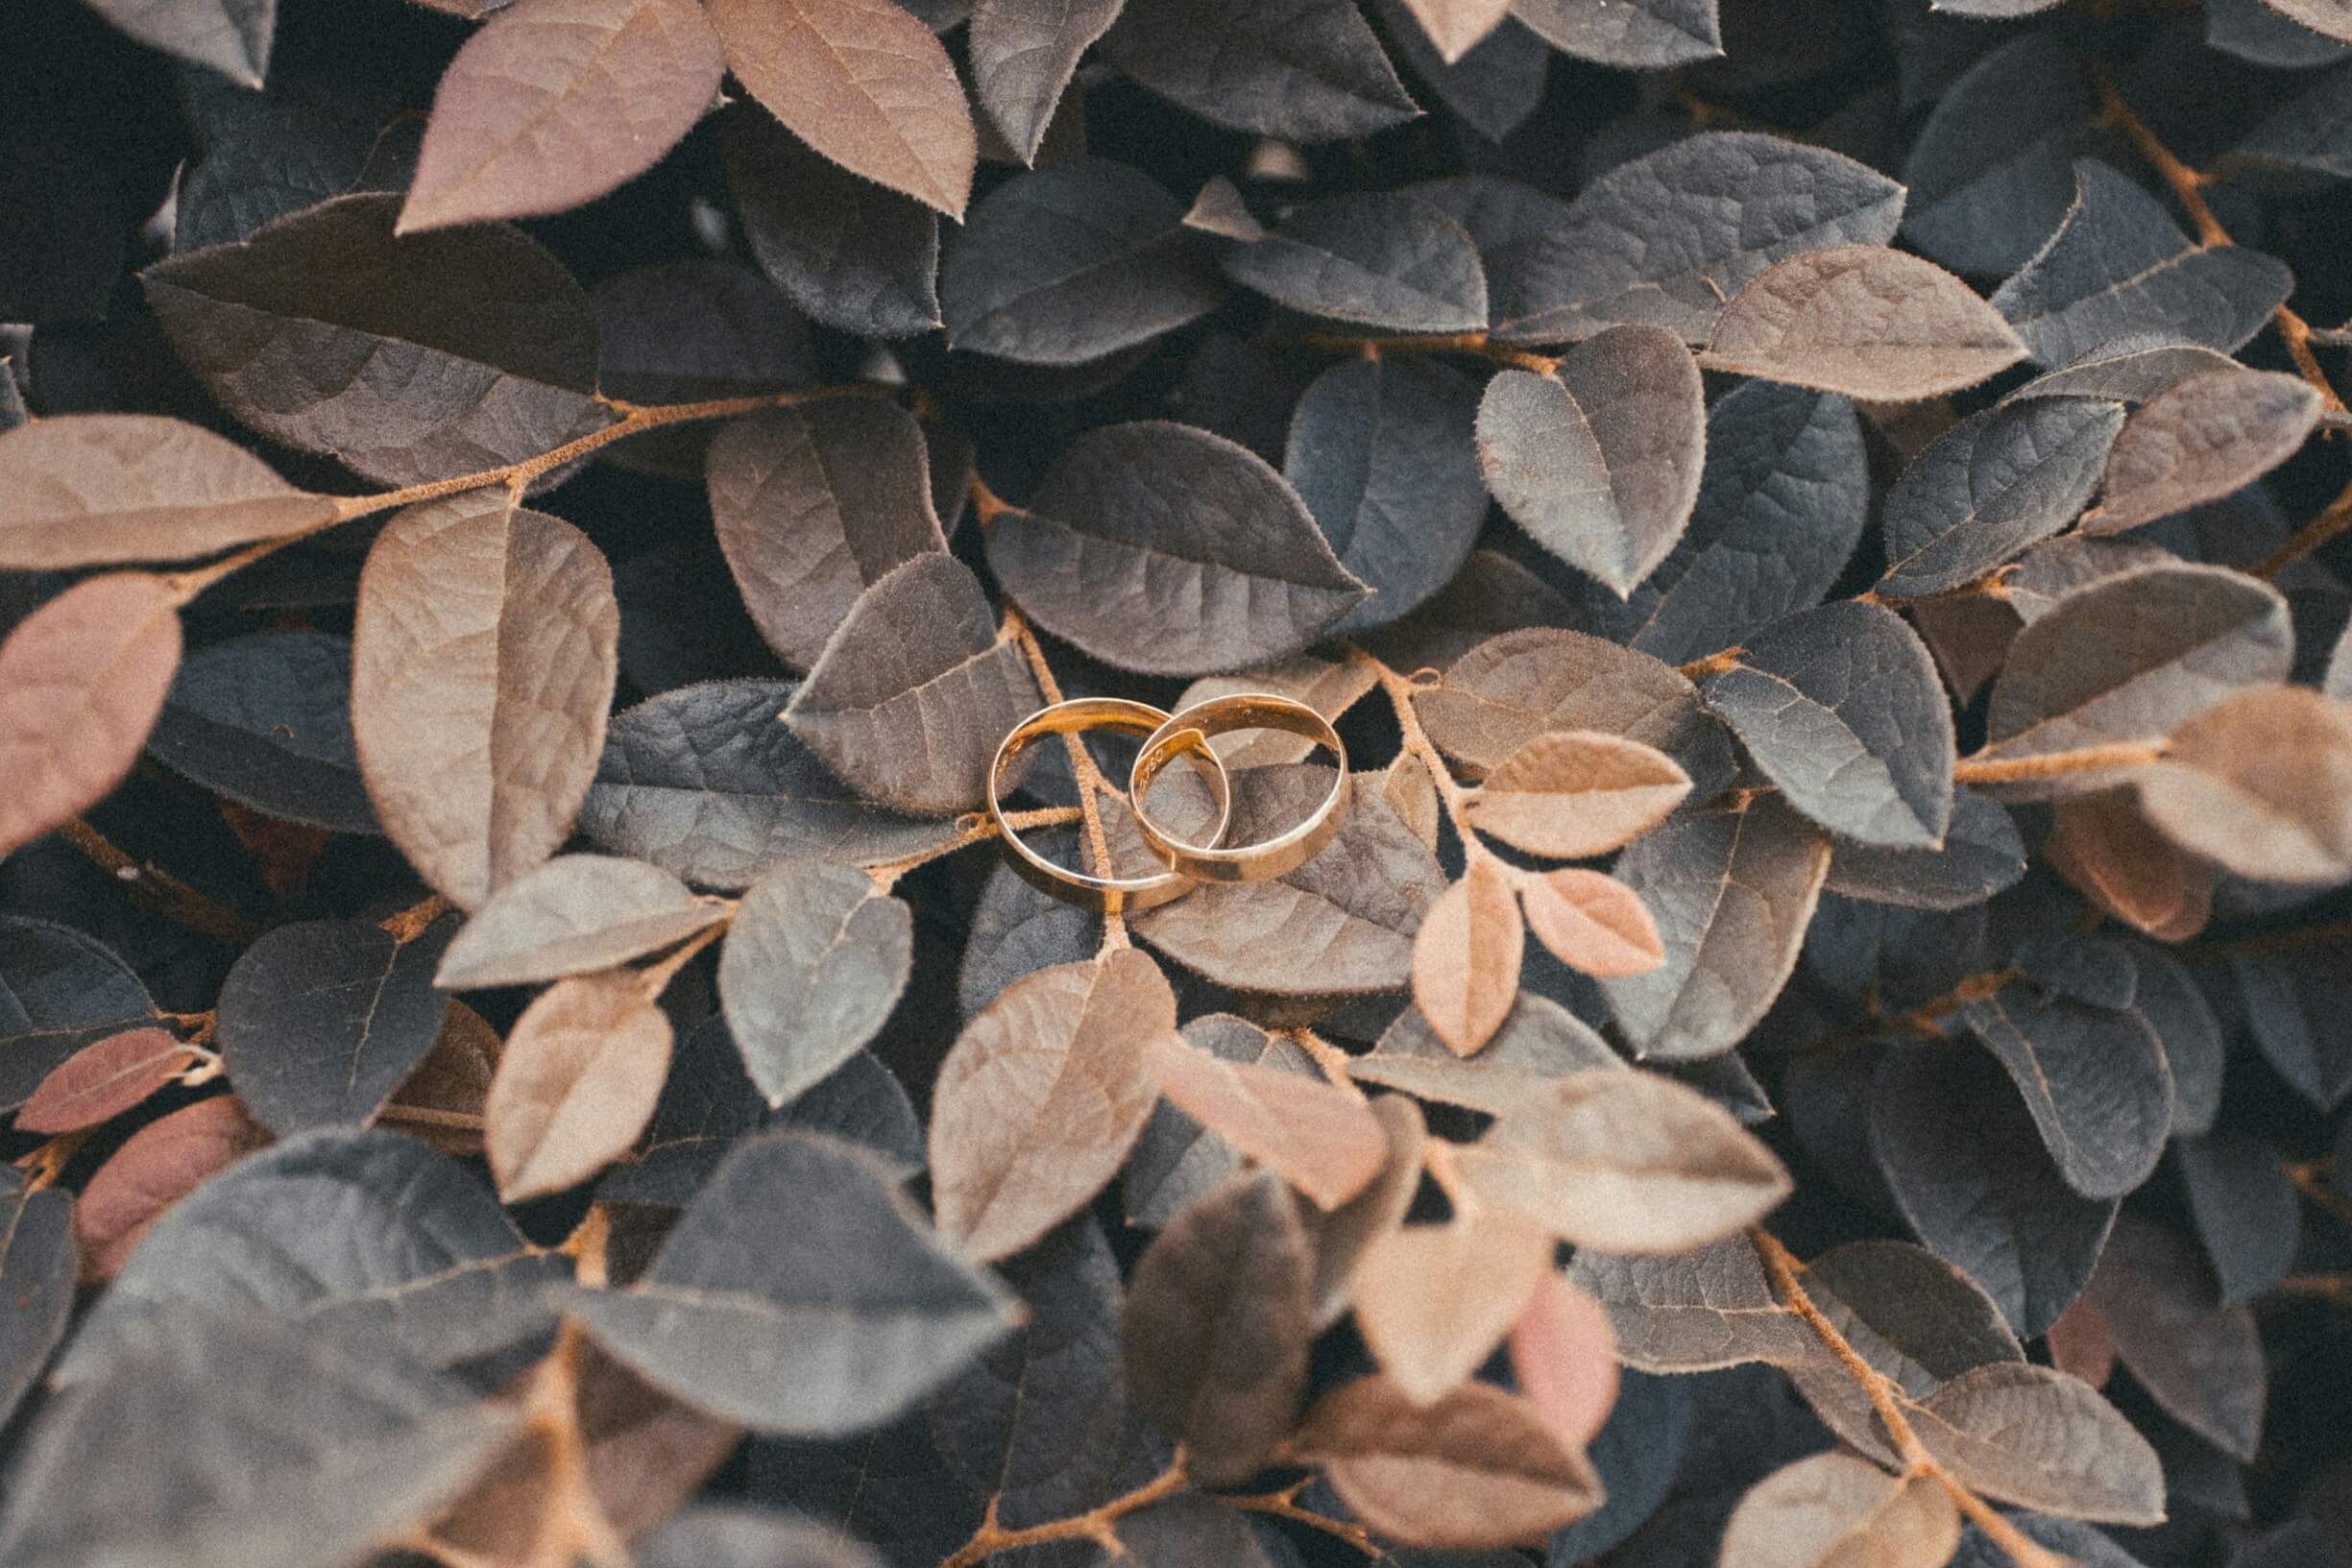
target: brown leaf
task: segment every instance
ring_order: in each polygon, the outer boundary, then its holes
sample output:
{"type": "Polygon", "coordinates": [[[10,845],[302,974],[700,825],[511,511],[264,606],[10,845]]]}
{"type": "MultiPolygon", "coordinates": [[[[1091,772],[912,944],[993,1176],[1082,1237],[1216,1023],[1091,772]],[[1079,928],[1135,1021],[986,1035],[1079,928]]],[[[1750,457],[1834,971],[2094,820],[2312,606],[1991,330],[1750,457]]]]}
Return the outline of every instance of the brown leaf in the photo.
{"type": "Polygon", "coordinates": [[[1517,996],[1524,934],[1510,870],[1488,855],[1470,859],[1464,876],[1431,905],[1415,937],[1412,980],[1413,1000],[1434,1031],[1457,1053],[1468,1057],[1481,1049],[1508,1015],[1517,996]]]}
{"type": "Polygon", "coordinates": [[[353,642],[353,730],[362,777],[385,831],[426,881],[461,907],[472,909],[546,860],[568,836],[597,768],[617,676],[618,620],[610,569],[594,544],[570,523],[513,504],[504,492],[491,490],[412,507],[397,516],[373,545],[361,575],[353,642]]]}
{"type": "MultiPolygon", "coordinates": [[[[1271,882],[1205,885],[1138,917],[1134,929],[1170,957],[1224,985],[1287,996],[1345,996],[1403,988],[1410,980],[1414,932],[1446,884],[1434,854],[1368,790],[1352,788],[1352,808],[1330,845],[1303,866],[1271,882]]],[[[1253,770],[1236,777],[1234,810],[1226,842],[1251,842],[1291,826],[1329,789],[1331,770],[1313,763],[1253,770]]]]}
{"type": "Polygon", "coordinates": [[[1132,1275],[1121,1325],[1123,1363],[1137,1411],[1185,1447],[1193,1479],[1210,1486],[1236,1484],[1264,1465],[1290,1432],[1306,1382],[1314,1328],[1312,1258],[1292,1194],[1269,1171],[1228,1183],[1181,1211],[1145,1251],[1132,1275]]]}
{"type": "Polygon", "coordinates": [[[1960,1519],[1950,1495],[1932,1476],[1896,1477],[1851,1454],[1829,1451],[1787,1464],[1749,1488],[1729,1519],[1721,1548],[1720,1568],[1942,1568],[1960,1543],[1960,1519]]]}
{"type": "Polygon", "coordinates": [[[1403,752],[1377,776],[1379,798],[1418,839],[1434,853],[1439,843],[1439,826],[1443,809],[1429,766],[1415,753],[1403,752]]]}
{"type": "Polygon", "coordinates": [[[1564,1444],[1580,1448],[1598,1435],[1614,1405],[1620,1382],[1614,1337],[1607,1313],[1595,1299],[1549,1267],[1512,1328],[1508,1344],[1515,1383],[1564,1444]]]}
{"type": "Polygon", "coordinates": [[[501,1196],[511,1202],[570,1188],[626,1152],[647,1122],[668,1072],[671,1027],[636,975],[622,970],[560,980],[527,1007],[510,1033],[485,1102],[485,1144],[501,1196]]]}
{"type": "Polygon", "coordinates": [[[170,1113],[136,1132],[89,1177],[74,1208],[73,1223],[85,1283],[112,1279],[149,1228],[170,1205],[244,1154],[267,1146],[271,1139],[233,1095],[218,1095],[170,1113]]]}
{"type": "Polygon", "coordinates": [[[926,445],[916,421],[894,404],[872,398],[836,398],[747,416],[724,426],[711,444],[706,473],[716,537],[751,616],[769,644],[796,669],[812,666],[861,593],[901,563],[947,547],[931,500],[926,445]]]}
{"type": "Polygon", "coordinates": [[[2108,1523],[2146,1526],[2164,1521],[2164,1475],[2154,1451],[2123,1416],[2087,1386],[2050,1367],[2017,1362],[1995,1362],[1963,1373],[1936,1389],[1909,1412],[1922,1443],[1954,1477],[1983,1496],[2038,1512],[2108,1523]]]}
{"type": "Polygon", "coordinates": [[[0,856],[65,822],[108,795],[129,771],[160,712],[181,658],[182,642],[176,597],[160,578],[118,572],[81,581],[24,618],[0,645],[0,856]]]}
{"type": "Polygon", "coordinates": [[[49,1073],[16,1114],[14,1127],[21,1133],[58,1134],[94,1126],[143,1101],[197,1058],[180,1040],[160,1028],[145,1027],[114,1034],[82,1049],[49,1073]]]}
{"type": "Polygon", "coordinates": [[[2119,1357],[2165,1411],[2240,1460],[2251,1462],[2260,1441],[2267,1383],[2264,1355],[2251,1309],[2243,1304],[2223,1308],[2212,1271],[2191,1244],[2172,1232],[2130,1214],[2120,1218],[2082,1299],[2102,1318],[2119,1357]]]}
{"type": "Polygon", "coordinates": [[[2051,1362],[2059,1369],[2096,1388],[2103,1387],[2112,1375],[2117,1359],[2116,1344],[2102,1315],[2093,1304],[2077,1298],[2048,1330],[2047,1339],[2051,1362]]]}
{"type": "Polygon", "coordinates": [[[483,1152],[486,1101],[503,1046],[496,1029],[473,1008],[453,1000],[449,1004],[440,1034],[430,1050],[377,1115],[377,1122],[402,1130],[455,1157],[467,1158],[483,1152]]]}
{"type": "MultiPolygon", "coordinates": [[[[1351,658],[1330,659],[1315,653],[1304,653],[1231,674],[1204,677],[1187,685],[1174,708],[1182,710],[1222,695],[1273,692],[1302,702],[1334,723],[1373,688],[1377,676],[1370,662],[1351,658]]],[[[1234,731],[1211,738],[1211,747],[1229,769],[1237,770],[1299,761],[1313,757],[1319,749],[1311,739],[1285,731],[1234,731]]]]}
{"type": "Polygon", "coordinates": [[[2306,688],[2277,687],[2251,690],[2207,710],[2177,728],[2164,749],[2164,760],[2138,778],[2140,807],[2150,822],[2183,850],[2243,877],[2265,882],[2327,885],[2352,879],[2352,711],[2306,688]]]}
{"type": "Polygon", "coordinates": [[[724,68],[719,39],[695,0],[521,0],[497,15],[460,49],[443,73],[398,229],[406,232],[502,218],[556,213],[592,201],[655,165],[715,102],[724,68]]]}
{"type": "Polygon", "coordinates": [[[1359,1328],[1385,1373],[1415,1405],[1432,1404],[1470,1377],[1520,1316],[1549,1270],[1555,1243],[1541,1229],[1507,1211],[1474,1210],[1458,1214],[1447,1223],[1409,1226],[1391,1232],[1368,1247],[1352,1278],[1353,1308],[1359,1328]]]}
{"type": "Polygon", "coordinates": [[[2162,941],[2184,941],[2203,929],[2211,915],[2216,874],[2210,865],[2184,854],[2151,825],[2129,787],[2051,802],[2053,827],[2043,847],[2048,863],[2102,911],[2162,941]]]}
{"type": "Polygon", "coordinates": [[[1380,1095],[1370,1103],[1388,1139],[1387,1160],[1378,1175],[1353,1198],[1328,1213],[1309,1209],[1300,1216],[1314,1250],[1316,1326],[1319,1331],[1336,1322],[1348,1307],[1352,1277],[1367,1248],[1401,1224],[1419,1189],[1427,1138],[1424,1120],[1417,1103],[1404,1095],[1380,1095]]]}
{"type": "Polygon", "coordinates": [[[1568,1270],[1568,1280],[1594,1295],[1609,1317],[1621,1363],[1648,1373],[1712,1371],[1755,1360],[1793,1367],[1820,1362],[1828,1353],[1803,1320],[1779,1303],[1753,1242],[1742,1234],[1684,1254],[1662,1257],[1617,1257],[1591,1250],[1578,1251],[1568,1270]]]}
{"type": "Polygon", "coordinates": [[[1921,257],[1877,246],[1844,246],[1800,253],[1777,264],[1743,285],[1718,318],[1700,362],[1708,368],[1806,386],[1872,401],[1911,401],[1970,387],[2025,357],[2025,347],[2003,317],[1957,277],[1921,257]]]}
{"type": "Polygon", "coordinates": [[[849,170],[960,220],[968,200],[977,159],[976,131],[952,61],[930,29],[891,0],[709,0],[711,15],[724,40],[727,63],[749,93],[819,153],[849,170]]]}
{"type": "Polygon", "coordinates": [[[1508,1113],[1546,1091],[1550,1082],[1576,1072],[1595,1069],[1619,1070],[1624,1065],[1601,1037],[1558,1002],[1524,990],[1501,1027],[1478,1054],[1465,1061],[1443,1045],[1416,1009],[1408,1008],[1383,1032],[1371,1052],[1349,1063],[1351,1076],[1403,1091],[1419,1098],[1499,1116],[1508,1113]]]}
{"type": "Polygon", "coordinates": [[[1171,1030],[1149,1042],[1146,1048],[1150,1072],[1168,1099],[1243,1152],[1276,1170],[1324,1211],[1334,1210],[1359,1193],[1379,1173],[1388,1157],[1389,1142],[1381,1123],[1362,1098],[1325,1083],[1273,1069],[1226,1061],[1192,1046],[1171,1030]]]}
{"type": "Polygon", "coordinates": [[[1662,964],[1664,950],[1657,927],[1642,900],[1626,885],[1604,874],[1580,868],[1561,868],[1541,876],[1525,878],[1519,885],[1529,927],[1551,953],[1569,967],[1596,977],[1622,977],[1647,974],[1662,964]]]}
{"type": "Polygon", "coordinates": [[[986,770],[1005,734],[1043,704],[1034,680],[1017,645],[999,639],[987,602],[972,570],[943,552],[925,551],[889,571],[860,594],[784,712],[785,723],[833,772],[865,797],[909,811],[944,816],[981,806],[986,797],[986,770]]]}
{"type": "Polygon", "coordinates": [[[1640,741],[1589,730],[1540,734],[1512,754],[1468,797],[1465,815],[1471,826],[1529,854],[1557,858],[1580,858],[1607,854],[1623,847],[1663,819],[1691,790],[1690,777],[1670,758],[1640,741]]]}
{"type": "Polygon", "coordinates": [[[1463,1172],[1482,1199],[1517,1213],[1576,1245],[1617,1254],[1676,1254],[1708,1244],[1755,1223],[1791,1191],[1790,1179],[1779,1160],[1723,1108],[1696,1091],[1654,1073],[1601,1070],[1577,1073],[1549,1086],[1547,1093],[1502,1116],[1480,1142],[1458,1155],[1463,1172]]]}
{"type": "Polygon", "coordinates": [[[2319,392],[2296,374],[2251,370],[2233,364],[2186,377],[2166,389],[2127,418],[2107,457],[2102,503],[2082,519],[2082,532],[2095,536],[2121,533],[2191,507],[2221,498],[2252,483],[2299,449],[2317,422],[2323,406],[2319,392]]]}
{"type": "Polygon", "coordinates": [[[114,563],[195,558],[242,543],[303,533],[337,517],[335,498],[299,491],[247,450],[211,432],[178,420],[147,415],[94,414],[63,416],[27,423],[0,438],[0,568],[37,569],[114,563]]]}
{"type": "Polygon", "coordinates": [[[1368,1376],[1335,1389],[1311,1410],[1297,1439],[1301,1458],[1322,1464],[1332,1487],[1370,1530],[1410,1545],[1467,1550],[1533,1544],[1599,1508],[1604,1496],[1599,1478],[1582,1453],[1564,1445],[1531,1405],[1488,1384],[1467,1384],[1430,1407],[1418,1406],[1392,1379],[1368,1376]]]}
{"type": "Polygon", "coordinates": [[[1500,24],[1509,12],[1509,0],[1404,0],[1405,5],[1446,64],[1455,64],[1500,24]]]}
{"type": "Polygon", "coordinates": [[[279,219],[241,241],[174,253],[142,274],[149,300],[187,369],[238,419],[273,439],[333,457],[371,478],[393,486],[438,480],[532,458],[613,422],[618,416],[595,400],[599,350],[590,300],[551,253],[509,225],[489,224],[396,238],[397,193],[335,196],[279,219]]]}
{"type": "Polygon", "coordinates": [[[1156,1097],[1147,1060],[1153,1043],[1176,1034],[1176,1000],[1157,965],[1135,949],[1118,949],[1088,962],[1058,964],[1015,980],[964,1027],[941,1066],[934,1091],[929,1147],[934,1197],[939,1228],[982,1262],[1019,1251],[1081,1206],[1118,1171],[1152,1112],[1156,1097]]]}
{"type": "Polygon", "coordinates": [[[594,855],[569,855],[556,857],[497,892],[465,926],[443,955],[434,985],[449,991],[543,982],[618,964],[675,943],[728,916],[721,901],[699,897],[670,873],[641,861],[594,855]]]}

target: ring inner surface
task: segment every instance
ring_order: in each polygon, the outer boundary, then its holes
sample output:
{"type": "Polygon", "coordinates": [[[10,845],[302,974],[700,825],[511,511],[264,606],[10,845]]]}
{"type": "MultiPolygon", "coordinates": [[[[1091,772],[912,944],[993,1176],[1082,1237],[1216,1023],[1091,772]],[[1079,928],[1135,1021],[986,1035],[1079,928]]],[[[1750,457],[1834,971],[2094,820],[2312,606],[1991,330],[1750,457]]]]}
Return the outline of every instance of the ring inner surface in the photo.
{"type": "MultiPolygon", "coordinates": [[[[1111,729],[1148,736],[1165,723],[1164,716],[1128,705],[1124,699],[1077,699],[1035,714],[1015,728],[1001,748],[990,778],[992,798],[1001,787],[1004,774],[1031,744],[1047,736],[1079,734],[1097,729],[1111,729]]],[[[1157,887],[1173,880],[1187,880],[1172,868],[1133,879],[1094,875],[1048,860],[1006,822],[1002,830],[1016,850],[1034,866],[1077,885],[1121,892],[1157,887]]],[[[1231,813],[1230,784],[1221,760],[1201,743],[1198,760],[1216,811],[1208,833],[1212,844],[1223,837],[1231,813]]],[[[1153,772],[1153,781],[1175,756],[1174,750],[1153,772]]],[[[1130,799],[1129,808],[1140,814],[1140,806],[1130,799]]]]}
{"type": "MultiPolygon", "coordinates": [[[[1149,746],[1138,756],[1130,779],[1130,805],[1140,818],[1146,814],[1142,803],[1167,764],[1190,751],[1211,752],[1207,742],[1212,736],[1247,730],[1273,730],[1308,738],[1326,750],[1334,750],[1330,724],[1318,714],[1290,706],[1260,703],[1242,697],[1229,700],[1231,705],[1196,720],[1187,717],[1186,725],[1149,746]]],[[[1155,818],[1151,821],[1152,830],[1180,852],[1196,855],[1231,854],[1216,850],[1215,840],[1223,834],[1222,826],[1209,844],[1197,844],[1176,835],[1155,818]]]]}

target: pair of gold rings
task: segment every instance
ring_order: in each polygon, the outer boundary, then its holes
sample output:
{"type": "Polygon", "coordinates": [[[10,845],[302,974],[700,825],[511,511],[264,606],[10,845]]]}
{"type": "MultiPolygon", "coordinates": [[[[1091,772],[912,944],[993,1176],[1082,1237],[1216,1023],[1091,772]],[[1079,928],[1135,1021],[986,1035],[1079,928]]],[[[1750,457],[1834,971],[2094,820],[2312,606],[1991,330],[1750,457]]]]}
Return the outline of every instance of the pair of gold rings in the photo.
{"type": "Polygon", "coordinates": [[[1242,693],[1210,698],[1173,714],[1148,704],[1117,698],[1076,698],[1053,704],[1019,723],[1003,739],[988,773],[987,808],[1015,869],[1034,885],[1069,902],[1103,912],[1132,912],[1166,903],[1200,881],[1246,882],[1276,878],[1308,861],[1327,844],[1341,826],[1350,785],[1346,752],[1332,724],[1308,705],[1272,693],[1242,693]],[[1146,736],[1129,774],[1127,799],[1138,835],[1166,869],[1140,878],[1091,875],[1052,861],[1033,850],[1007,822],[1001,798],[1015,760],[1038,738],[1106,729],[1146,736]],[[1231,781],[1209,740],[1216,736],[1260,728],[1299,736],[1329,751],[1339,763],[1331,787],[1302,820],[1268,840],[1242,846],[1221,845],[1231,815],[1231,781]],[[1214,821],[1199,844],[1180,837],[1153,819],[1145,802],[1161,772],[1181,757],[1201,771],[1214,808],[1214,821]]]}

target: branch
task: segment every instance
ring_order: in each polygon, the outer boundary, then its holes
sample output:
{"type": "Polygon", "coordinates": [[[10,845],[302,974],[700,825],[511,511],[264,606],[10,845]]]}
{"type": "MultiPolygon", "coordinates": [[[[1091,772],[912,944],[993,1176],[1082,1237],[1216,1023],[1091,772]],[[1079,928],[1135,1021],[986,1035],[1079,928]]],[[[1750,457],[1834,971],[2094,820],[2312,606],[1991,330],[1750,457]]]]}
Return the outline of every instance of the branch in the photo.
{"type": "Polygon", "coordinates": [[[1184,1489],[1188,1485],[1180,1454],[1165,1472],[1138,1488],[1102,1504],[1080,1515],[1015,1530],[1006,1530],[997,1523],[998,1496],[989,1497],[982,1521],[971,1538],[940,1562],[939,1568],[967,1568],[994,1555],[1031,1546],[1075,1539],[1089,1539],[1114,1555],[1121,1553],[1114,1527],[1118,1518],[1184,1489]]]}
{"type": "Polygon", "coordinates": [[[57,831],[78,851],[129,887],[133,901],[170,921],[230,946],[242,949],[257,935],[257,928],[241,913],[216,901],[151,862],[136,861],[78,816],[61,825],[57,831]]]}
{"type": "MultiPolygon", "coordinates": [[[[1112,863],[1098,804],[1098,792],[1118,793],[1103,777],[1078,733],[1067,734],[1062,737],[1075,778],[1087,848],[1101,876],[1111,876],[1112,863]]],[[[1019,646],[1049,707],[1065,699],[1034,632],[1018,607],[1007,603],[1000,637],[1019,646]]],[[[1104,914],[1103,950],[1128,947],[1125,914],[1113,909],[1104,914]]],[[[975,478],[973,491],[976,512],[982,509],[981,497],[987,492],[975,478]]],[[[996,501],[999,510],[1019,510],[996,501]]]]}
{"type": "Polygon", "coordinates": [[[1995,784],[2049,779],[2078,772],[2150,765],[2163,758],[2163,746],[2141,742],[2122,742],[2037,756],[2009,759],[1961,759],[1954,766],[1953,777],[1955,784],[1995,784]]]}
{"type": "Polygon", "coordinates": [[[1445,813],[1465,846],[1466,856],[1470,859],[1491,855],[1468,825],[1466,813],[1467,792],[1454,777],[1443,753],[1427,736],[1412,701],[1417,688],[1415,682],[1356,643],[1345,643],[1348,657],[1367,666],[1390,702],[1400,730],[1403,751],[1417,758],[1430,774],[1445,813]]]}
{"type": "Polygon", "coordinates": [[[1807,1326],[1864,1392],[1908,1475],[1928,1476],[1944,1488],[1957,1508],[2020,1568],[2071,1568],[2067,1559],[2031,1540],[1938,1461],[1921,1441],[1903,1411],[1902,1391],[1859,1355],[1806,1292],[1800,1277],[1805,1266],[1769,1232],[1758,1226],[1750,1232],[1752,1242],[1783,1304],[1807,1326]]]}
{"type": "Polygon", "coordinates": [[[1560,359],[1491,343],[1485,331],[1454,334],[1428,334],[1362,338],[1338,334],[1311,333],[1277,338],[1278,344],[1321,352],[1357,354],[1373,359],[1389,353],[1452,353],[1475,355],[1540,374],[1556,372],[1560,359]]]}

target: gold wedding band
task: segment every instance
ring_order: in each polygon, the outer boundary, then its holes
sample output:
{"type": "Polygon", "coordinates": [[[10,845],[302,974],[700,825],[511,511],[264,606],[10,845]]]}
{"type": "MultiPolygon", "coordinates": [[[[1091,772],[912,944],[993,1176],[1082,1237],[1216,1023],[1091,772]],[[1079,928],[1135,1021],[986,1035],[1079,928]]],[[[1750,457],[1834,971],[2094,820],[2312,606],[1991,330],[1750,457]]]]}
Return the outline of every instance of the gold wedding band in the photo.
{"type": "MultiPolygon", "coordinates": [[[[1140,879],[1095,876],[1059,865],[1032,850],[1006,821],[1002,803],[1003,782],[1012,763],[1035,739],[1052,735],[1069,735],[1103,727],[1145,736],[1164,727],[1171,716],[1164,711],[1144,703],[1113,698],[1075,698],[1051,705],[1019,723],[1002,741],[987,774],[987,808],[1016,873],[1045,892],[1102,913],[1132,912],[1163,904],[1195,886],[1195,879],[1172,869],[1140,879]]],[[[1205,746],[1169,746],[1160,767],[1180,752],[1192,748],[1204,764],[1217,815],[1207,836],[1213,845],[1224,834],[1230,813],[1229,782],[1221,760],[1205,746]]],[[[1140,800],[1132,802],[1140,819],[1140,800]]]]}
{"type": "Polygon", "coordinates": [[[1174,714],[1153,731],[1135,759],[1128,790],[1136,825],[1144,841],[1182,877],[1226,883],[1272,880],[1302,865],[1328,844],[1344,819],[1350,783],[1346,752],[1332,724],[1309,705],[1275,694],[1243,693],[1208,699],[1174,714]],[[1159,773],[1177,756],[1196,751],[1213,755],[1206,740],[1221,734],[1249,729],[1271,729],[1302,736],[1330,750],[1338,763],[1331,789],[1305,819],[1273,839],[1235,848],[1216,848],[1216,834],[1206,846],[1179,840],[1152,819],[1142,803],[1159,773]]]}

